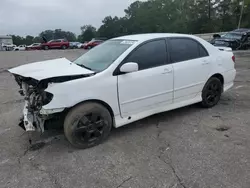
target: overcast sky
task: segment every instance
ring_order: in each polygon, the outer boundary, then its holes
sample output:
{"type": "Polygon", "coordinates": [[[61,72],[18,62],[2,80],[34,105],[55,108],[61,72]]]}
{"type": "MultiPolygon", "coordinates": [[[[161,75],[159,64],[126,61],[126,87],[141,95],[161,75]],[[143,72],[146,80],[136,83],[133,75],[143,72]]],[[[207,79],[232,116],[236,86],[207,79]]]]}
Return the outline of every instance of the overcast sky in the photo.
{"type": "Polygon", "coordinates": [[[15,34],[24,36],[29,35],[38,35],[42,31],[48,29],[55,29],[59,28],[64,30],[71,31],[77,34],[81,33],[80,32],[80,26],[87,24],[91,24],[96,27],[99,27],[104,17],[109,15],[116,16],[122,16],[125,14],[124,11],[134,0],[0,0],[0,35],[15,34]]]}

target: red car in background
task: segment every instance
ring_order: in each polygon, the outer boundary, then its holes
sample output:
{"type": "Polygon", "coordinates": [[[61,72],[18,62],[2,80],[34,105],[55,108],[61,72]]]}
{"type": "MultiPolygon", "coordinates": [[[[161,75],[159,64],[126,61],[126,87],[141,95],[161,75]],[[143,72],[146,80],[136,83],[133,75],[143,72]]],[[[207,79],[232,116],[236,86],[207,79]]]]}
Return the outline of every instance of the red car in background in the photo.
{"type": "Polygon", "coordinates": [[[34,43],[28,46],[26,46],[26,50],[41,50],[41,43],[34,43]]]}
{"type": "Polygon", "coordinates": [[[85,45],[83,45],[83,48],[86,49],[90,49],[100,44],[106,40],[107,39],[93,39],[85,45]]]}
{"type": "Polygon", "coordinates": [[[47,50],[50,49],[65,49],[69,48],[70,44],[69,43],[66,39],[55,39],[57,40],[52,40],[48,42],[45,39],[44,41],[46,42],[41,44],[41,49],[47,50]]]}

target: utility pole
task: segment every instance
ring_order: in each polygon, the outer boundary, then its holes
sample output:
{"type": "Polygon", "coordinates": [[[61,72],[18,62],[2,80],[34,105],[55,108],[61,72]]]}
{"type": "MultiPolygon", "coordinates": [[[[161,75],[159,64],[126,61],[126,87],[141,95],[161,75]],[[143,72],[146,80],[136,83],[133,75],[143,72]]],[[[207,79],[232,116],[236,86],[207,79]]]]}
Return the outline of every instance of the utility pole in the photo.
{"type": "Polygon", "coordinates": [[[241,11],[238,25],[238,30],[241,26],[242,16],[243,14],[245,2],[245,0],[243,0],[241,4],[242,6],[241,7],[241,11]]]}
{"type": "Polygon", "coordinates": [[[210,21],[211,19],[211,0],[208,0],[208,17],[210,21]]]}

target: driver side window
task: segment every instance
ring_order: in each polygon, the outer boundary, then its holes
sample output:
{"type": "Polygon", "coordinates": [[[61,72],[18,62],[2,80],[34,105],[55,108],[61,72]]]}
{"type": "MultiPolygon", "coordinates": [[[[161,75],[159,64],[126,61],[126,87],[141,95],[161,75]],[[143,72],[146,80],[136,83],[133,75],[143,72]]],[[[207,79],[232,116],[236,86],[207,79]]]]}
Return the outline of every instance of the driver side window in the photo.
{"type": "Polygon", "coordinates": [[[134,51],[130,54],[126,60],[126,62],[133,62],[138,63],[139,67],[139,70],[143,70],[146,69],[160,66],[168,64],[167,63],[167,58],[166,47],[166,43],[164,39],[160,39],[162,40],[159,40],[148,42],[139,47],[134,51]]]}

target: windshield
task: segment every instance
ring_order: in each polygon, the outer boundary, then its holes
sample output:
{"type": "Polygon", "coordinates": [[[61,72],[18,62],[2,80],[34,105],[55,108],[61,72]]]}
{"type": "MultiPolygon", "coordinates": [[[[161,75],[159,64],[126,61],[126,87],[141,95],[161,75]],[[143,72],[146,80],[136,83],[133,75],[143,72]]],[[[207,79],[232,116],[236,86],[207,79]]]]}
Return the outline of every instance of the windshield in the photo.
{"type": "Polygon", "coordinates": [[[88,69],[99,72],[104,70],[110,66],[115,60],[131,46],[137,41],[127,40],[109,40],[97,46],[80,57],[73,62],[88,69]]]}
{"type": "Polygon", "coordinates": [[[242,34],[238,33],[228,33],[224,35],[223,38],[234,39],[241,40],[242,36],[242,34]]]}

